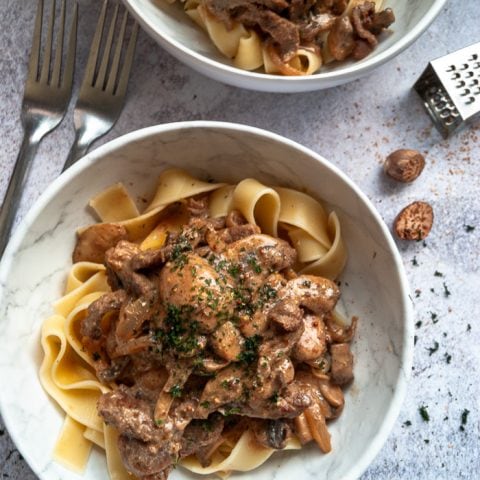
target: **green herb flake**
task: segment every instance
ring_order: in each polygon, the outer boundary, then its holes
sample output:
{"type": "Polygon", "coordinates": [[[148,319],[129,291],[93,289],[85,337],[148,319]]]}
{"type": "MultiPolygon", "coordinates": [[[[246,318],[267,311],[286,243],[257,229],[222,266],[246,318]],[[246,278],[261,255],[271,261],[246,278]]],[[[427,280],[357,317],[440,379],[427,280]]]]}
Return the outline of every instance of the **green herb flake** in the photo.
{"type": "Polygon", "coordinates": [[[418,344],[417,343],[418,338],[416,334],[414,337],[414,345],[418,344]]]}
{"type": "Polygon", "coordinates": [[[156,425],[159,426],[163,425],[164,424],[164,420],[160,419],[156,419],[155,422],[156,425]]]}
{"type": "Polygon", "coordinates": [[[421,327],[422,325],[422,321],[418,320],[420,321],[417,321],[415,325],[417,329],[421,327]]]}
{"type": "Polygon", "coordinates": [[[464,409],[461,415],[461,424],[460,429],[461,431],[465,431],[465,425],[466,425],[468,420],[468,416],[470,412],[468,409],[464,409]]]}
{"type": "Polygon", "coordinates": [[[274,404],[277,404],[279,397],[279,396],[278,392],[275,392],[269,399],[270,402],[274,404]]]}
{"type": "Polygon", "coordinates": [[[435,271],[434,274],[435,277],[444,277],[443,273],[438,271],[435,271]]]}
{"type": "Polygon", "coordinates": [[[241,413],[241,409],[238,407],[232,407],[230,408],[226,408],[224,411],[224,416],[236,415],[240,413],[241,413]]]}
{"type": "Polygon", "coordinates": [[[409,420],[405,421],[403,424],[403,426],[408,427],[410,427],[412,424],[413,423],[409,420]]]}
{"type": "Polygon", "coordinates": [[[431,319],[434,324],[435,324],[439,321],[438,319],[438,315],[436,313],[432,312],[430,312],[431,319]]]}
{"type": "Polygon", "coordinates": [[[474,231],[476,227],[474,226],[468,225],[464,225],[465,231],[468,233],[470,233],[474,231]]]}
{"type": "Polygon", "coordinates": [[[432,356],[434,353],[438,351],[439,347],[439,343],[436,341],[435,340],[434,345],[435,346],[427,348],[428,352],[429,352],[429,356],[432,356]]]}
{"type": "Polygon", "coordinates": [[[200,405],[202,408],[207,409],[210,407],[210,402],[208,401],[203,401],[205,402],[201,402],[200,405]]]}
{"type": "Polygon", "coordinates": [[[415,266],[419,266],[418,262],[416,258],[416,257],[415,255],[411,261],[412,265],[415,266]]]}
{"type": "Polygon", "coordinates": [[[430,417],[427,408],[428,410],[428,407],[424,405],[419,408],[419,412],[421,417],[424,422],[428,422],[430,421],[430,417]]]}
{"type": "Polygon", "coordinates": [[[257,360],[258,354],[258,350],[261,338],[258,334],[252,336],[245,339],[244,348],[242,352],[238,355],[237,360],[248,365],[252,364],[253,362],[257,360]]]}
{"type": "Polygon", "coordinates": [[[471,323],[467,324],[466,332],[467,330],[467,332],[471,331],[471,324],[469,324],[471,323]]]}
{"type": "Polygon", "coordinates": [[[430,440],[428,439],[424,439],[424,443],[427,444],[431,443],[430,442],[430,440]]]}
{"type": "Polygon", "coordinates": [[[443,284],[444,291],[444,295],[447,299],[451,294],[451,293],[448,288],[445,282],[443,284]]]}
{"type": "Polygon", "coordinates": [[[182,390],[179,385],[175,385],[170,389],[169,393],[173,396],[171,397],[177,398],[181,396],[182,394],[182,390]]]}
{"type": "Polygon", "coordinates": [[[445,353],[444,357],[445,359],[447,364],[450,364],[451,362],[452,357],[448,352],[446,353],[445,353]]]}

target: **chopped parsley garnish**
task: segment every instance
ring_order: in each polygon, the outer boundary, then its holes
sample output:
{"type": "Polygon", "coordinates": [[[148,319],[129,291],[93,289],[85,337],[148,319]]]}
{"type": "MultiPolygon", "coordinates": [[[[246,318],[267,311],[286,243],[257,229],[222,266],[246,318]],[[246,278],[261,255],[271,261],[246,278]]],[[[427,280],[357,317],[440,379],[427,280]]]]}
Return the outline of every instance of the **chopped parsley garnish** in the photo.
{"type": "Polygon", "coordinates": [[[277,298],[277,291],[271,286],[267,284],[264,284],[259,290],[259,303],[258,307],[261,308],[264,304],[270,302],[268,301],[277,298]]]}
{"type": "Polygon", "coordinates": [[[452,357],[447,351],[444,356],[447,364],[450,364],[451,362],[452,357]]]}
{"type": "Polygon", "coordinates": [[[464,409],[461,415],[461,424],[460,429],[461,431],[465,431],[465,425],[466,425],[468,420],[468,416],[470,412],[468,409],[464,409]]]}
{"type": "Polygon", "coordinates": [[[438,271],[435,271],[434,274],[434,276],[439,277],[444,277],[443,273],[438,271]]]}
{"type": "Polygon", "coordinates": [[[416,257],[417,256],[414,256],[411,262],[413,266],[417,266],[419,265],[417,260],[416,257]]]}
{"type": "Polygon", "coordinates": [[[424,439],[424,443],[427,444],[431,443],[430,442],[430,440],[428,439],[424,439]]]}
{"type": "Polygon", "coordinates": [[[175,385],[170,389],[169,393],[173,396],[172,397],[176,398],[181,396],[182,394],[182,390],[179,385],[175,385]]]}
{"type": "Polygon", "coordinates": [[[430,312],[431,319],[434,324],[436,324],[438,321],[438,315],[436,313],[432,312],[430,312]]]}
{"type": "Polygon", "coordinates": [[[471,331],[471,324],[467,324],[466,332],[467,330],[467,332],[471,331]]]}
{"type": "Polygon", "coordinates": [[[200,405],[202,408],[207,409],[210,407],[210,402],[208,401],[203,401],[205,402],[201,402],[200,405]]]}
{"type": "Polygon", "coordinates": [[[414,337],[414,344],[415,346],[418,340],[418,338],[416,334],[414,337]]]}
{"type": "Polygon", "coordinates": [[[445,298],[446,297],[448,298],[451,294],[451,293],[448,288],[445,282],[443,284],[445,298]]]}
{"type": "Polygon", "coordinates": [[[224,416],[236,415],[240,413],[241,411],[242,410],[238,407],[232,407],[230,408],[226,408],[224,411],[224,416]]]}
{"type": "Polygon", "coordinates": [[[429,422],[430,418],[429,414],[427,410],[428,407],[424,405],[425,406],[423,406],[419,408],[419,412],[421,417],[424,422],[429,422]]]}
{"type": "Polygon", "coordinates": [[[239,275],[241,271],[239,265],[235,263],[231,263],[228,268],[227,270],[230,275],[235,278],[237,278],[239,275]]]}
{"type": "Polygon", "coordinates": [[[468,225],[464,225],[465,231],[468,233],[470,233],[474,231],[476,227],[474,226],[468,225]]]}
{"type": "Polygon", "coordinates": [[[160,426],[161,425],[165,422],[161,419],[156,419],[155,421],[156,425],[160,426]]]}
{"type": "Polygon", "coordinates": [[[255,273],[259,274],[263,271],[257,260],[257,256],[253,253],[249,253],[246,258],[248,265],[252,268],[255,273]]]}
{"type": "Polygon", "coordinates": [[[276,404],[278,402],[279,396],[278,392],[275,392],[269,399],[270,402],[276,404]]]}
{"type": "Polygon", "coordinates": [[[242,352],[238,355],[237,360],[248,365],[249,365],[256,361],[258,357],[258,350],[261,338],[258,334],[252,336],[245,339],[244,348],[242,352]]]}
{"type": "Polygon", "coordinates": [[[408,420],[404,422],[403,425],[403,426],[408,427],[412,425],[412,422],[409,420],[408,420]]]}
{"type": "Polygon", "coordinates": [[[183,235],[179,235],[172,249],[171,256],[171,260],[173,261],[175,269],[180,269],[184,267],[188,260],[188,259],[185,253],[192,250],[192,247],[187,238],[183,235]]]}
{"type": "Polygon", "coordinates": [[[181,307],[171,304],[167,304],[166,309],[165,327],[156,331],[154,335],[155,340],[162,341],[164,347],[174,350],[181,353],[187,353],[192,351],[198,346],[197,337],[198,322],[190,318],[193,311],[193,307],[186,305],[181,307]]]}
{"type": "Polygon", "coordinates": [[[432,354],[438,351],[439,347],[439,344],[436,340],[434,343],[434,346],[432,347],[427,348],[427,349],[429,352],[429,356],[430,356],[434,355],[432,354]]]}
{"type": "Polygon", "coordinates": [[[422,321],[418,320],[420,321],[417,321],[415,325],[417,329],[421,327],[422,325],[422,321]]]}

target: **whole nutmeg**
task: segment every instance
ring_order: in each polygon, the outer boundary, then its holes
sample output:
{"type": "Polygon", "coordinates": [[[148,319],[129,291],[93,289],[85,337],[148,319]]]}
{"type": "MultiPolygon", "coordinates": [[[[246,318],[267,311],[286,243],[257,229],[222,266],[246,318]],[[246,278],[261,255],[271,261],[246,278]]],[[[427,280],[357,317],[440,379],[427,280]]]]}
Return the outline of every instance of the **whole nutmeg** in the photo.
{"type": "Polygon", "coordinates": [[[428,203],[420,201],[415,201],[403,209],[398,215],[394,223],[394,230],[398,237],[404,240],[414,240],[418,241],[426,238],[430,232],[433,224],[434,215],[432,207],[428,203]]]}
{"type": "Polygon", "coordinates": [[[385,173],[392,178],[398,181],[406,183],[413,182],[422,172],[425,166],[425,158],[421,153],[415,150],[405,149],[400,149],[390,154],[385,161],[384,168],[385,173]]]}

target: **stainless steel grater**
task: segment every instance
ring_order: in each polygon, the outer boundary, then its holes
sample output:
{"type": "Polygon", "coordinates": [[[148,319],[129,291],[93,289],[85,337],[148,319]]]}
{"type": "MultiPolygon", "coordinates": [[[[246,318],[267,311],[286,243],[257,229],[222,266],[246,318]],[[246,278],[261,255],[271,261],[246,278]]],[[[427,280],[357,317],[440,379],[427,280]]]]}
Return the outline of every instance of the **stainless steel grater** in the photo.
{"type": "Polygon", "coordinates": [[[467,122],[480,115],[480,42],[467,47],[432,61],[413,87],[423,100],[425,106],[435,125],[442,135],[446,138],[467,122]]]}

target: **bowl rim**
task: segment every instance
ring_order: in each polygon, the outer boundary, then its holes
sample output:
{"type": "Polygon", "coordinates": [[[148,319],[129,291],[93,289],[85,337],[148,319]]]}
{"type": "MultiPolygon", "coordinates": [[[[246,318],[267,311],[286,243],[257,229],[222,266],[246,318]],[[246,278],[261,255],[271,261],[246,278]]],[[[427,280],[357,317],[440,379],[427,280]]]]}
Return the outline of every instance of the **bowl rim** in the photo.
{"type": "Polygon", "coordinates": [[[125,5],[140,24],[149,34],[169,52],[184,63],[190,66],[188,57],[203,74],[207,66],[224,78],[230,77],[236,85],[242,84],[246,86],[251,82],[262,83],[275,82],[287,89],[289,85],[300,84],[307,88],[313,84],[346,80],[354,74],[356,78],[362,76],[399,54],[411,45],[418,37],[422,35],[439,14],[448,0],[436,0],[418,23],[403,37],[384,51],[365,60],[360,63],[356,62],[343,68],[328,72],[322,72],[307,76],[284,76],[248,71],[214,60],[191,49],[167,34],[160,32],[155,26],[153,19],[145,18],[141,13],[136,0],[123,0],[125,5]],[[181,56],[175,55],[179,51],[181,56]]]}
{"type": "MultiPolygon", "coordinates": [[[[352,465],[342,480],[353,480],[358,478],[368,467],[382,448],[393,428],[401,409],[406,394],[408,381],[411,375],[414,349],[413,340],[414,327],[413,322],[413,308],[410,300],[408,280],[400,254],[387,226],[370,200],[346,174],[319,154],[308,148],[292,140],[267,130],[236,123],[200,120],[176,122],[152,126],[130,132],[108,142],[89,153],[53,181],[45,190],[20,223],[10,240],[0,263],[0,303],[3,302],[8,276],[13,264],[14,256],[35,220],[48,203],[56,196],[64,185],[83,173],[91,165],[109,153],[130,143],[161,133],[195,128],[242,132],[259,136],[295,149],[321,163],[323,167],[330,170],[348,185],[367,207],[370,213],[380,228],[393,258],[401,288],[400,294],[404,315],[403,350],[399,352],[400,366],[394,386],[394,393],[380,428],[357,462],[352,465]]],[[[42,468],[29,453],[21,438],[14,429],[6,412],[2,389],[0,389],[0,413],[13,442],[35,474],[42,480],[51,480],[43,476],[42,468]]]]}

